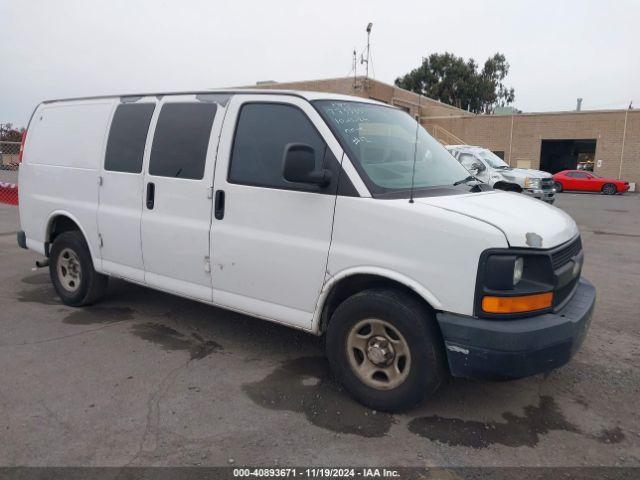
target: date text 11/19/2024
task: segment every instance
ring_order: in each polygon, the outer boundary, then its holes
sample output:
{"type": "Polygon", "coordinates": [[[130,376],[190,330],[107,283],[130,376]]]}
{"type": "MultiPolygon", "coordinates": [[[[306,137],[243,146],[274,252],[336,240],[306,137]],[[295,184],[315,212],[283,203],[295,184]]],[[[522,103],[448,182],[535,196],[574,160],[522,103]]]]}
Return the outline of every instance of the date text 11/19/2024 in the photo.
{"type": "Polygon", "coordinates": [[[319,467],[315,468],[234,468],[233,472],[233,476],[237,478],[342,478],[400,478],[400,473],[397,469],[367,467],[363,468],[338,468],[319,467]]]}

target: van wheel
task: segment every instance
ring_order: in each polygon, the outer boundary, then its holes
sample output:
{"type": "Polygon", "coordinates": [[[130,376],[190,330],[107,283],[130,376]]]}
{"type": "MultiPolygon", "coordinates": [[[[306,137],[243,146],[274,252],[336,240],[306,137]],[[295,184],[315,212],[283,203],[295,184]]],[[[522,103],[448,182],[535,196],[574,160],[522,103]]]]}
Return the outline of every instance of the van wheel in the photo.
{"type": "Polygon", "coordinates": [[[615,195],[617,191],[616,187],[614,184],[608,183],[602,186],[602,193],[606,195],[615,195]]]}
{"type": "Polygon", "coordinates": [[[49,267],[51,279],[55,289],[64,304],[71,306],[81,306],[93,303],[103,295],[106,288],[108,277],[97,273],[94,269],[90,253],[82,234],[78,231],[68,231],[56,236],[51,249],[49,267]]]}
{"type": "Polygon", "coordinates": [[[436,325],[434,315],[418,301],[406,293],[385,289],[375,289],[361,292],[349,298],[339,305],[330,320],[326,336],[326,351],[333,373],[355,399],[373,409],[385,411],[397,411],[415,405],[437,390],[447,373],[442,340],[436,325]]]}

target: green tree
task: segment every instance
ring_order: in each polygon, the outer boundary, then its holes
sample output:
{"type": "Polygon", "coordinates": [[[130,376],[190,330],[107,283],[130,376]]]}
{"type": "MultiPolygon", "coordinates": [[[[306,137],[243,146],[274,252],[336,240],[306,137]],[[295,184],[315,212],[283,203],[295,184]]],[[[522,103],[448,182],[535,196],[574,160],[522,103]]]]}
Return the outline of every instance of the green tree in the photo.
{"type": "Polygon", "coordinates": [[[484,65],[481,70],[473,59],[465,60],[450,53],[446,52],[442,54],[432,54],[428,57],[423,59],[422,65],[403,76],[396,79],[395,84],[400,87],[475,113],[492,113],[497,106],[505,106],[513,103],[515,96],[514,89],[505,86],[503,82],[509,72],[509,65],[504,54],[497,53],[485,61],[484,65]]]}

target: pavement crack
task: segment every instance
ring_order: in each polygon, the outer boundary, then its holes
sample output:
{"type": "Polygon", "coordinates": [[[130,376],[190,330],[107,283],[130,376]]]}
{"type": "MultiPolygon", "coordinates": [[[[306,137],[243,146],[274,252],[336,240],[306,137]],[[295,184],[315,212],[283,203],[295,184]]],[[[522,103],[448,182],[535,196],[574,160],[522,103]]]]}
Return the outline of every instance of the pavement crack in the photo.
{"type": "Polygon", "coordinates": [[[190,364],[191,360],[188,360],[170,371],[160,382],[155,390],[149,396],[147,403],[147,411],[144,431],[136,452],[128,462],[122,466],[126,467],[130,466],[144,453],[155,451],[158,447],[160,432],[159,423],[160,425],[160,403],[163,397],[175,382],[181,369],[187,369],[190,364]],[[152,440],[148,440],[151,436],[152,440]]]}

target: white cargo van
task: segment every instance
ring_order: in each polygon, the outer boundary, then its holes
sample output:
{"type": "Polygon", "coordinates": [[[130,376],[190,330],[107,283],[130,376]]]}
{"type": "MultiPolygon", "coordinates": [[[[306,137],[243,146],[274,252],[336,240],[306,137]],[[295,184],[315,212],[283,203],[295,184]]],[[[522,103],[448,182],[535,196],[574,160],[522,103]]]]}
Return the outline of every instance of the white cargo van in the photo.
{"type": "Polygon", "coordinates": [[[90,305],[103,294],[109,275],[324,336],[332,371],[354,397],[371,408],[393,410],[408,407],[435,391],[446,375],[486,378],[517,378],[553,369],[567,362],[583,340],[595,302],[595,288],[580,277],[583,257],[579,233],[574,221],[559,209],[518,194],[495,190],[471,179],[467,170],[405,112],[374,101],[325,93],[243,90],[91,98],[47,101],[36,107],[26,135],[19,181],[21,231],[17,243],[48,257],[52,282],[63,303],[74,306],[90,305]]]}

